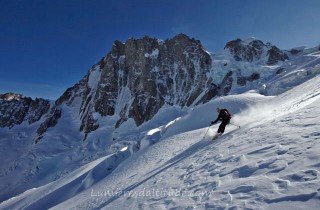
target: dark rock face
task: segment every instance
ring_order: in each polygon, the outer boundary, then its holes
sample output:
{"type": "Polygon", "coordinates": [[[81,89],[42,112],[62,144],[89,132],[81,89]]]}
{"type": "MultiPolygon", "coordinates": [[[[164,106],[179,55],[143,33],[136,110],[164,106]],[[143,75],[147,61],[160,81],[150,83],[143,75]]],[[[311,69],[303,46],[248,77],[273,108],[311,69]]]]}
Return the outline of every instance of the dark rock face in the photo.
{"type": "Polygon", "coordinates": [[[46,113],[47,113],[50,107],[50,103],[48,100],[40,99],[36,98],[35,100],[29,97],[23,97],[21,94],[7,93],[5,94],[0,94],[0,127],[7,127],[11,128],[16,125],[18,125],[25,121],[31,124],[38,121],[46,113]]]}
{"type": "Polygon", "coordinates": [[[289,58],[286,54],[275,46],[273,46],[269,43],[265,44],[261,41],[260,40],[242,41],[241,39],[237,39],[227,43],[224,49],[228,49],[231,54],[233,55],[235,60],[238,61],[242,61],[240,60],[251,62],[259,60],[267,56],[267,60],[266,64],[271,65],[275,64],[279,61],[284,61],[289,58]]]}
{"type": "Polygon", "coordinates": [[[276,74],[280,74],[286,71],[285,70],[284,68],[279,68],[278,70],[277,68],[276,74]]]}
{"type": "Polygon", "coordinates": [[[185,35],[181,34],[173,38],[163,42],[153,38],[145,37],[142,39],[130,39],[124,44],[119,42],[115,42],[111,51],[100,63],[101,76],[96,93],[93,99],[93,109],[103,116],[118,114],[120,118],[116,125],[118,126],[129,118],[133,118],[138,126],[151,119],[164,104],[184,106],[190,106],[205,88],[210,89],[210,79],[206,77],[206,72],[209,72],[211,67],[211,57],[203,48],[200,42],[190,38],[185,35]],[[115,110],[119,97],[124,97],[123,94],[129,96],[130,100],[125,101],[120,110],[115,110]]]}
{"type": "Polygon", "coordinates": [[[226,95],[229,93],[232,87],[233,79],[232,77],[233,73],[232,71],[229,71],[225,76],[220,86],[219,85],[220,90],[219,95],[225,96],[226,95]]]}
{"type": "Polygon", "coordinates": [[[53,127],[57,124],[58,120],[61,116],[61,110],[59,109],[52,109],[50,114],[48,118],[43,122],[37,130],[37,133],[38,135],[35,141],[35,143],[38,143],[41,138],[42,138],[44,133],[46,132],[48,128],[53,127]]]}
{"type": "Polygon", "coordinates": [[[298,49],[292,49],[289,51],[292,55],[296,55],[302,52],[302,50],[298,49]]]}
{"type": "Polygon", "coordinates": [[[241,86],[245,86],[247,81],[251,82],[259,79],[260,78],[260,74],[256,73],[253,73],[252,75],[245,77],[238,77],[237,80],[237,84],[241,86]]]}
{"type": "Polygon", "coordinates": [[[229,49],[230,53],[234,55],[235,60],[239,61],[242,60],[248,61],[251,62],[255,60],[257,60],[261,58],[263,53],[264,44],[262,41],[258,40],[254,40],[250,42],[247,44],[243,43],[241,39],[237,39],[227,43],[224,49],[229,49]]]}
{"type": "Polygon", "coordinates": [[[209,54],[205,52],[200,42],[190,38],[185,35],[181,34],[172,39],[161,42],[159,40],[147,37],[138,40],[130,39],[124,44],[116,42],[112,50],[103,60],[101,65],[101,79],[98,85],[105,87],[98,90],[95,99],[95,110],[103,116],[114,114],[118,96],[126,90],[130,96],[131,101],[127,101],[126,105],[119,110],[120,118],[117,125],[129,118],[133,118],[138,126],[151,119],[164,104],[184,106],[190,106],[205,88],[210,89],[210,79],[206,77],[206,73],[210,71],[211,65],[211,58],[209,54]],[[100,103],[108,99],[110,103],[100,103]]]}
{"type": "Polygon", "coordinates": [[[279,61],[284,61],[289,59],[287,55],[275,46],[272,46],[271,49],[268,50],[268,54],[266,55],[270,56],[268,58],[267,64],[270,65],[276,64],[279,61]]]}

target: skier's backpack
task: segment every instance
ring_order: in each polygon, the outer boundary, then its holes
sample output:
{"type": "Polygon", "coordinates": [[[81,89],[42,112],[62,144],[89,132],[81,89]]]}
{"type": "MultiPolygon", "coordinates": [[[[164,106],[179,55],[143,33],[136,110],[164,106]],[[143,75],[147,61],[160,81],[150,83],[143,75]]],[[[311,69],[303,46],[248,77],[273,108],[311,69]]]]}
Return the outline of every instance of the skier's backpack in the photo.
{"type": "Polygon", "coordinates": [[[224,109],[224,114],[227,119],[227,120],[231,120],[232,117],[231,116],[230,112],[226,109],[224,109]]]}

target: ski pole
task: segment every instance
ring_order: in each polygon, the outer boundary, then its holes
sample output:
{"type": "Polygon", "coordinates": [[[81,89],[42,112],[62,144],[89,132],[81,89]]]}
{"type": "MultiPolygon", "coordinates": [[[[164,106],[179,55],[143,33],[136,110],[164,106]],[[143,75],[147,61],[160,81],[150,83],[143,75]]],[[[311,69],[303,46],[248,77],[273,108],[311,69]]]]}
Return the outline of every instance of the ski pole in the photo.
{"type": "Polygon", "coordinates": [[[205,133],[205,134],[202,139],[204,139],[206,135],[209,130],[209,128],[212,126],[210,125],[205,133]]]}
{"type": "Polygon", "coordinates": [[[235,126],[239,128],[241,127],[230,122],[230,124],[235,126]]]}

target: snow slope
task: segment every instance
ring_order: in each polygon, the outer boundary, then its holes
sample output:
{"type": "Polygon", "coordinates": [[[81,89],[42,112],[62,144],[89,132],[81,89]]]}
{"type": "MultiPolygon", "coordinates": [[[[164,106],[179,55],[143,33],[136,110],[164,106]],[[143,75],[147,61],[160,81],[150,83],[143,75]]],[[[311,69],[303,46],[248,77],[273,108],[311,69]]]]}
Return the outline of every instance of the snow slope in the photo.
{"type": "Polygon", "coordinates": [[[133,154],[126,148],[115,154],[106,156],[96,160],[49,184],[27,191],[0,204],[0,209],[109,209],[296,209],[318,209],[320,205],[320,148],[319,144],[320,138],[320,75],[276,97],[266,97],[252,91],[241,94],[222,97],[188,111],[185,115],[172,122],[169,126],[161,126],[149,131],[151,135],[157,135],[156,141],[133,154]],[[212,126],[205,137],[209,123],[216,117],[216,113],[212,113],[215,107],[228,107],[234,115],[232,123],[241,125],[240,129],[232,125],[228,125],[225,134],[214,141],[210,139],[219,125],[212,126]]]}
{"type": "MultiPolygon", "coordinates": [[[[103,116],[92,110],[92,116],[99,125],[97,129],[86,136],[85,132],[78,132],[83,122],[83,116],[80,112],[82,103],[85,99],[77,96],[87,89],[82,86],[71,98],[75,97],[72,105],[63,104],[59,108],[63,114],[56,125],[47,129],[44,136],[38,144],[34,144],[35,139],[38,140],[37,130],[41,127],[42,123],[51,117],[44,116],[42,120],[32,125],[25,123],[17,125],[10,129],[6,128],[0,128],[0,158],[2,162],[0,166],[0,203],[29,189],[43,186],[63,177],[94,160],[116,153],[121,149],[127,146],[129,152],[134,153],[142,148],[147,148],[153,144],[177,134],[202,128],[208,125],[209,120],[203,119],[214,118],[215,113],[210,114],[210,117],[201,113],[206,109],[214,110],[216,102],[222,106],[231,107],[234,114],[239,114],[240,110],[264,98],[255,94],[228,97],[215,102],[209,106],[204,105],[199,108],[194,108],[201,96],[197,99],[191,107],[171,106],[167,104],[162,107],[153,118],[138,127],[133,119],[129,119],[116,129],[115,124],[119,120],[118,115],[128,102],[130,94],[129,88],[123,88],[115,102],[115,116],[103,116]],[[184,119],[193,119],[193,123],[182,123],[184,119]],[[173,125],[175,129],[170,129],[173,125]]],[[[266,57],[252,62],[242,61],[236,61],[233,56],[226,50],[218,54],[212,54],[212,68],[208,77],[212,79],[214,84],[229,83],[226,87],[232,84],[229,94],[241,94],[250,90],[254,90],[265,95],[276,95],[284,92],[312,78],[320,73],[319,46],[312,48],[295,48],[296,53],[288,52],[290,59],[271,66],[266,65],[266,57]],[[249,78],[254,74],[259,74],[261,79],[250,81],[238,82],[238,78],[249,78]],[[233,71],[232,76],[225,82],[226,73],[233,71]]],[[[95,65],[87,79],[82,81],[84,86],[88,82],[88,98],[94,98],[94,94],[98,87],[98,81],[101,76],[98,70],[99,65],[95,65]]],[[[241,125],[251,123],[251,115],[244,117],[241,113],[241,125]]],[[[154,59],[158,53],[156,49],[143,55],[154,59]]],[[[262,113],[268,115],[272,114],[272,108],[266,107],[262,113]]],[[[277,104],[294,102],[292,97],[288,102],[284,99],[277,104]]],[[[173,69],[172,75],[176,74],[177,69],[173,69]]],[[[205,95],[206,89],[200,96],[205,95]]],[[[194,88],[193,84],[188,88],[194,88]]],[[[89,110],[83,110],[84,113],[89,110]]],[[[198,65],[195,61],[194,65],[198,65]]]]}

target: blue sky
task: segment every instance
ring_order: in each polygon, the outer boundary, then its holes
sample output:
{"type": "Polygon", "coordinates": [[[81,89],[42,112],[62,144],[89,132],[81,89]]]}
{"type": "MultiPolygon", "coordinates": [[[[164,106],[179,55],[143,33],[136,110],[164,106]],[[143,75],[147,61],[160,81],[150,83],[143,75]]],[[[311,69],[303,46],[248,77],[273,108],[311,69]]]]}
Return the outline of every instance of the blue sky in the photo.
{"type": "Polygon", "coordinates": [[[66,88],[72,86],[84,76],[93,64],[97,62],[110,51],[113,41],[118,40],[125,42],[129,37],[140,38],[146,35],[162,39],[170,38],[180,33],[184,33],[201,41],[207,50],[214,52],[220,52],[228,41],[238,38],[245,38],[253,36],[265,42],[270,42],[282,49],[287,49],[303,45],[313,47],[320,44],[320,1],[316,0],[178,0],[46,0],[0,0],[0,93],[11,91],[22,93],[27,96],[54,99],[58,98],[66,88]]]}

